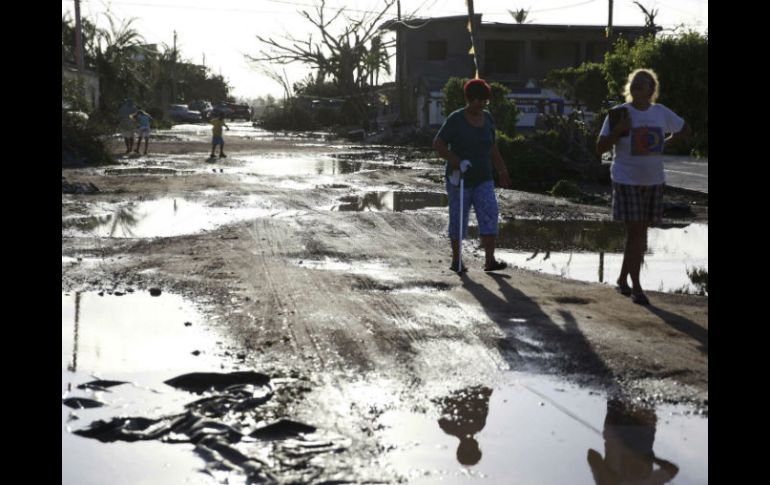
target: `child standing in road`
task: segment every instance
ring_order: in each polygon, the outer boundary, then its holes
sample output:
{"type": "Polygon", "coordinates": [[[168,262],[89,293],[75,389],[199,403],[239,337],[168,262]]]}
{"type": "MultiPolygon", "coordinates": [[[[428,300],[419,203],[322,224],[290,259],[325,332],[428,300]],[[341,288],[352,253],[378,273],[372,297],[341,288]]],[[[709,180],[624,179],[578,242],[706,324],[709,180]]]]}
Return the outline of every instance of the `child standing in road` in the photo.
{"type": "Polygon", "coordinates": [[[219,145],[220,149],[219,158],[225,158],[226,156],[224,152],[224,141],[222,135],[222,129],[223,125],[229,132],[229,126],[225,122],[222,114],[218,113],[209,121],[213,125],[212,132],[212,150],[209,158],[214,158],[216,146],[219,145]]]}
{"type": "Polygon", "coordinates": [[[152,118],[148,113],[137,107],[137,111],[130,116],[139,123],[139,127],[137,131],[138,135],[138,139],[135,151],[138,155],[142,139],[144,136],[145,144],[144,155],[147,155],[148,149],[150,129],[150,125],[152,118]]]}
{"type": "Polygon", "coordinates": [[[126,150],[125,154],[129,154],[133,148],[135,129],[135,125],[131,116],[136,110],[133,102],[130,98],[126,98],[118,113],[119,121],[119,126],[126,146],[126,150]]]}

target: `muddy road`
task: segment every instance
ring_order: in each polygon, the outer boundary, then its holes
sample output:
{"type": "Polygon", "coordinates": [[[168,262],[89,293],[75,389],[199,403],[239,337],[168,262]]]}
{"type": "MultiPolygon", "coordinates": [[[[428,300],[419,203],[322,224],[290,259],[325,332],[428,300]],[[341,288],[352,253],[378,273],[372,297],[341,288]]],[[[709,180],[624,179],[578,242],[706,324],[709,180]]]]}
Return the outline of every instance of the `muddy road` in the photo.
{"type": "MultiPolygon", "coordinates": [[[[69,187],[97,187],[99,192],[62,194],[63,399],[83,399],[63,404],[63,438],[77,456],[101,456],[107,444],[141,441],[150,450],[167,449],[184,456],[175,481],[151,471],[157,483],[445,483],[594,483],[611,463],[615,417],[632,415],[641,429],[657,429],[656,462],[639,458],[647,472],[677,476],[677,483],[702,483],[707,477],[708,353],[708,297],[674,292],[681,282],[650,284],[650,307],[636,305],[609,286],[616,276],[617,232],[592,243],[569,235],[581,231],[574,221],[603,227],[610,218],[609,203],[577,204],[565,199],[500,189],[501,218],[518,234],[540,230],[525,223],[556,224],[569,242],[515,241],[498,255],[515,266],[497,274],[485,274],[478,240],[466,240],[463,253],[469,272],[460,278],[450,270],[441,167],[429,152],[331,142],[321,135],[277,136],[237,124],[226,136],[227,159],[208,160],[207,127],[176,127],[151,140],[149,156],[119,157],[117,165],[62,169],[69,187]],[[143,339],[163,338],[146,322],[163,314],[160,310],[141,316],[149,298],[178,298],[195,309],[198,317],[173,316],[174,332],[202,331],[211,348],[191,344],[183,351],[189,364],[133,374],[130,368],[184,344],[170,335],[153,355],[108,367],[88,363],[85,319],[96,305],[105,305],[103,320],[135,314],[146,324],[102,330],[115,335],[122,331],[143,339]],[[516,261],[568,254],[573,262],[586,253],[604,275],[573,279],[562,270],[529,269],[516,261]],[[134,383],[128,398],[116,387],[76,388],[96,378],[134,383]],[[147,387],[177,396],[155,406],[153,394],[136,395],[147,387]],[[142,404],[128,414],[119,412],[121,399],[142,404]],[[87,398],[107,405],[90,412],[87,398]]],[[[666,218],[667,226],[707,236],[707,199],[672,192],[666,200],[691,202],[686,216],[666,218]]],[[[642,278],[652,282],[665,263],[649,254],[642,278]]],[[[83,479],[86,458],[63,466],[63,477],[83,479]]],[[[98,480],[110,471],[91,470],[98,480]]],[[[113,140],[116,155],[123,143],[113,140]]]]}

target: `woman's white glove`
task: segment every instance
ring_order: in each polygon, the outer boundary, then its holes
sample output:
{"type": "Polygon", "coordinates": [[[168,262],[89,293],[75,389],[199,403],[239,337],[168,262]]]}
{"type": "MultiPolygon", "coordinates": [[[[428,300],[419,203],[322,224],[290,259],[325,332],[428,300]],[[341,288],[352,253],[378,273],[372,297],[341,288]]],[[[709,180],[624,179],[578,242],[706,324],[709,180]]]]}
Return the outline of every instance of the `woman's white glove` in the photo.
{"type": "Polygon", "coordinates": [[[470,161],[466,159],[460,162],[460,170],[454,170],[451,175],[449,179],[450,183],[454,185],[459,185],[461,172],[465,173],[472,165],[470,161]]]}

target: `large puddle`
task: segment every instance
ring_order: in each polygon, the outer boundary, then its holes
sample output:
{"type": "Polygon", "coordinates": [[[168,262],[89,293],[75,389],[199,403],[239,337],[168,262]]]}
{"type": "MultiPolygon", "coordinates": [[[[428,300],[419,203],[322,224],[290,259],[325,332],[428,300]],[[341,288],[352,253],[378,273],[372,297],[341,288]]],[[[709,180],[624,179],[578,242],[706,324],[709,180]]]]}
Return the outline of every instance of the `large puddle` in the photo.
{"type": "Polygon", "coordinates": [[[192,444],[182,444],[176,447],[157,442],[141,443],[113,443],[108,446],[72,433],[98,420],[108,420],[117,415],[153,417],[182,408],[190,398],[188,393],[178,392],[162,383],[166,380],[189,371],[216,368],[214,338],[201,330],[202,321],[196,310],[179,296],[166,294],[154,298],[147,293],[131,293],[121,296],[99,296],[95,293],[70,292],[62,296],[62,484],[99,484],[107,482],[119,484],[158,483],[207,483],[198,472],[205,463],[193,454],[192,444]],[[103,381],[99,387],[81,389],[77,387],[96,380],[126,382],[115,386],[103,381]]]}
{"type": "Polygon", "coordinates": [[[167,237],[198,233],[205,230],[211,230],[223,225],[237,221],[270,216],[290,215],[290,212],[274,208],[260,207],[260,200],[248,199],[241,201],[245,206],[223,207],[211,207],[202,203],[181,198],[165,198],[154,200],[128,203],[119,205],[98,207],[93,210],[94,215],[70,217],[62,220],[62,236],[79,236],[83,235],[100,237],[133,238],[167,237]]]}
{"type": "MultiPolygon", "coordinates": [[[[202,329],[205,323],[192,305],[178,295],[164,293],[156,298],[143,291],[120,296],[70,292],[62,294],[62,484],[110,484],[297,483],[357,483],[356,474],[339,454],[351,445],[349,439],[287,417],[302,393],[310,391],[300,379],[274,378],[254,371],[226,368],[217,357],[216,337],[202,329]]],[[[413,484],[452,483],[535,483],[539,484],[650,483],[708,484],[708,417],[698,407],[632,402],[549,377],[510,372],[498,381],[456,388],[434,384],[418,410],[404,410],[390,390],[389,380],[357,390],[354,383],[344,390],[319,388],[306,397],[332,406],[336,395],[354,399],[342,407],[366,405],[378,409],[371,423],[384,455],[364,466],[364,473],[391,472],[413,484]]]]}
{"type": "MultiPolygon", "coordinates": [[[[501,226],[497,243],[499,259],[519,267],[578,280],[614,284],[622,266],[624,237],[624,230],[621,224],[614,222],[576,221],[547,221],[515,220],[501,226]]],[[[690,224],[648,228],[647,248],[640,276],[644,288],[666,292],[707,293],[708,251],[708,224],[690,224]]],[[[478,234],[477,227],[469,228],[469,236],[475,238],[478,234]]]]}
{"type": "Polygon", "coordinates": [[[233,171],[256,175],[277,177],[282,176],[334,175],[348,174],[361,171],[365,163],[345,160],[338,160],[324,156],[310,156],[304,157],[293,154],[282,155],[277,153],[271,156],[251,155],[239,156],[239,160],[245,162],[244,166],[235,168],[233,171]]]}
{"type": "Polygon", "coordinates": [[[237,154],[237,160],[244,163],[244,166],[233,167],[231,171],[256,175],[277,177],[284,176],[302,176],[341,175],[353,173],[368,169],[406,169],[410,167],[402,165],[399,157],[390,151],[382,150],[375,151],[355,150],[345,150],[341,152],[310,154],[304,156],[293,153],[273,153],[269,155],[249,155],[237,154]]]}
{"type": "MultiPolygon", "coordinates": [[[[227,137],[242,138],[260,140],[284,140],[288,141],[301,140],[314,140],[327,141],[333,138],[333,134],[326,132],[275,132],[269,131],[253,126],[252,122],[240,121],[225,121],[230,129],[224,132],[225,142],[227,137]]],[[[207,122],[191,124],[189,123],[174,125],[171,129],[161,130],[156,130],[153,136],[184,140],[197,139],[201,137],[210,137],[212,132],[212,126],[207,122]]]]}
{"type": "Polygon", "coordinates": [[[396,211],[417,210],[430,207],[446,207],[448,204],[446,193],[434,192],[375,191],[366,193],[361,195],[347,196],[340,199],[342,203],[335,207],[334,210],[343,211],[396,211]]]}
{"type": "Polygon", "coordinates": [[[452,483],[581,484],[656,483],[708,484],[708,418],[681,406],[666,405],[650,406],[607,397],[604,393],[539,376],[511,373],[503,383],[490,388],[482,384],[454,390],[431,400],[431,405],[423,412],[387,411],[377,419],[377,426],[382,428],[382,444],[387,451],[385,465],[406,475],[410,484],[452,483]]]}
{"type": "Polygon", "coordinates": [[[299,379],[277,378],[253,371],[224,368],[215,336],[202,330],[203,321],[191,304],[178,295],[164,294],[154,297],[145,292],[111,296],[74,292],[62,294],[62,483],[84,485],[109,483],[117,485],[142,484],[266,483],[305,483],[328,467],[323,460],[342,449],[342,440],[288,417],[287,407],[299,400],[306,388],[299,379]]]}

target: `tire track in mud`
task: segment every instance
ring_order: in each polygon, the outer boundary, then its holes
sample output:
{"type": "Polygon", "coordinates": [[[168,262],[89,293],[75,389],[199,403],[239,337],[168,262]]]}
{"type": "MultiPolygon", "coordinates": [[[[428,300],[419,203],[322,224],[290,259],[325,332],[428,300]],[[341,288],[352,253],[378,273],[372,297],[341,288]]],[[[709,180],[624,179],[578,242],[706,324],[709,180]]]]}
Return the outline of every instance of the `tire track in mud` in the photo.
{"type": "MultiPolygon", "coordinates": [[[[286,330],[291,336],[289,342],[298,358],[307,359],[306,350],[311,350],[324,369],[335,367],[343,371],[347,362],[343,359],[333,359],[324,346],[336,346],[338,352],[357,356],[357,363],[366,369],[364,360],[371,361],[373,357],[368,349],[360,344],[357,334],[365,334],[366,328],[356,321],[352,316],[363,312],[356,307],[350,308],[349,293],[344,293],[346,298],[340,299],[340,279],[328,271],[313,271],[307,274],[308,268],[295,267],[288,260],[291,254],[298,254],[279,241],[302,241],[302,246],[309,248],[312,255],[328,254],[343,255],[327,249],[326,245],[312,235],[318,233],[317,229],[312,233],[296,237],[291,232],[299,232],[295,223],[292,229],[275,225],[273,220],[255,220],[251,234],[256,243],[256,252],[239,250],[231,246],[232,260],[245,280],[250,293],[262,294],[266,306],[261,312],[261,324],[274,331],[283,323],[279,330],[286,330]],[[320,301],[331,305],[336,319],[343,323],[330,328],[321,322],[311,323],[304,311],[299,311],[304,308],[319,308],[320,301]],[[275,269],[271,257],[279,259],[276,264],[283,264],[283,271],[275,269]],[[284,315],[282,319],[274,318],[276,314],[284,315]],[[254,237],[255,232],[259,232],[259,237],[254,237]],[[257,281],[253,275],[259,275],[257,281]],[[263,285],[256,285],[259,280],[263,285]]],[[[336,236],[349,237],[344,232],[334,230],[336,236]]]]}
{"type": "MultiPolygon", "coordinates": [[[[497,368],[502,358],[496,348],[490,348],[474,327],[464,329],[453,335],[444,335],[441,312],[431,312],[430,322],[421,321],[413,310],[415,303],[413,296],[399,295],[379,291],[374,295],[369,294],[357,300],[366,314],[377,315],[380,321],[369,320],[368,325],[381,352],[388,356],[405,356],[410,357],[405,361],[396,361],[391,357],[390,368],[403,368],[409,376],[420,376],[419,367],[434,367],[434,359],[422,353],[427,349],[413,344],[431,340],[448,338],[452,340],[459,338],[486,354],[491,367],[497,368]],[[423,362],[423,366],[416,366],[417,361],[423,362]],[[386,321],[392,322],[394,326],[387,325],[386,321]],[[382,345],[386,341],[390,346],[382,345]]],[[[428,229],[437,225],[433,220],[437,214],[411,214],[407,218],[404,214],[382,213],[368,213],[353,223],[361,233],[368,231],[367,237],[372,241],[381,254],[427,254],[426,259],[433,265],[440,265],[436,252],[444,249],[445,243],[436,232],[428,229]],[[391,233],[396,237],[382,237],[391,233]],[[376,233],[379,237],[372,237],[371,232],[376,233]]],[[[428,295],[436,309],[443,305],[453,306],[463,315],[462,307],[453,298],[442,295],[428,295]]],[[[368,292],[375,291],[380,287],[387,287],[388,283],[358,278],[356,289],[368,292]]],[[[444,283],[445,275],[441,275],[436,283],[443,283],[444,289],[450,290],[456,285],[444,283]]],[[[402,266],[409,269],[414,267],[415,260],[406,260],[402,266]]],[[[475,318],[460,316],[459,320],[475,318]]],[[[426,301],[421,296],[419,305],[426,301]]]]}
{"type": "MultiPolygon", "coordinates": [[[[427,321],[413,312],[414,303],[410,297],[403,303],[398,302],[387,294],[373,303],[376,308],[391,315],[395,322],[405,322],[400,326],[407,339],[411,351],[416,355],[419,351],[411,343],[430,342],[437,343],[447,352],[436,351],[436,355],[451,355],[453,350],[448,341],[462,341],[485,355],[489,369],[498,369],[502,361],[507,360],[501,353],[497,344],[501,331],[498,320],[489,316],[480,320],[475,316],[468,314],[455,296],[449,293],[428,296],[433,300],[427,321]],[[453,324],[461,324],[448,334],[444,321],[447,312],[440,309],[449,306],[454,314],[453,324]],[[471,322],[465,326],[461,322],[471,322]]],[[[446,254],[446,265],[449,260],[449,251],[448,244],[441,231],[445,230],[446,219],[443,213],[429,212],[419,212],[411,215],[380,213],[380,220],[394,231],[399,237],[396,243],[385,251],[394,253],[425,254],[430,266],[444,272],[444,264],[441,255],[446,254]],[[394,224],[390,219],[398,217],[398,224],[394,224]]],[[[429,368],[434,368],[436,360],[427,355],[422,355],[420,359],[426,363],[429,368]]],[[[451,291],[465,291],[460,284],[452,283],[446,288],[451,291]]],[[[445,275],[441,274],[438,278],[445,281],[445,275]]],[[[425,304],[424,296],[418,304],[425,304]]],[[[450,278],[453,282],[455,277],[453,273],[450,278]]],[[[421,352],[426,352],[428,348],[422,348],[421,352]]]]}
{"type": "Polygon", "coordinates": [[[246,284],[250,286],[253,294],[263,293],[267,301],[261,317],[261,324],[267,326],[273,327],[279,320],[273,317],[279,314],[282,325],[278,331],[287,330],[291,337],[288,341],[297,357],[304,358],[301,343],[308,343],[312,348],[317,359],[325,366],[326,360],[307,329],[307,325],[303,325],[307,338],[307,342],[301,341],[292,324],[288,320],[291,315],[297,316],[299,306],[294,295],[298,294],[296,286],[292,285],[292,278],[276,278],[268,259],[269,256],[280,256],[281,251],[277,244],[285,234],[280,234],[283,229],[272,219],[256,219],[248,232],[250,239],[256,243],[253,256],[249,251],[235,250],[232,244],[234,260],[237,260],[239,269],[243,274],[243,268],[248,268],[247,274],[253,277],[245,277],[246,284]],[[259,275],[260,281],[265,285],[261,288],[256,287],[257,280],[255,275],[259,275]],[[281,285],[288,286],[287,291],[281,291],[281,285]],[[260,241],[267,241],[263,245],[260,241]]]}
{"type": "MultiPolygon", "coordinates": [[[[268,305],[261,313],[262,324],[275,328],[279,320],[272,317],[277,311],[295,318],[287,327],[295,354],[304,358],[303,350],[310,349],[324,368],[333,366],[342,370],[348,364],[354,364],[363,369],[389,367],[391,359],[384,363],[383,358],[391,354],[391,350],[382,345],[382,339],[395,343],[394,347],[402,349],[411,347],[410,343],[420,338],[409,311],[388,295],[367,295],[363,298],[350,298],[351,285],[347,274],[342,277],[332,271],[300,269],[287,262],[284,271],[273,271],[270,257],[289,259],[292,243],[281,245],[280,241],[300,241],[306,250],[296,252],[294,257],[327,255],[355,261],[366,260],[369,255],[360,253],[375,246],[381,250],[383,238],[371,238],[371,232],[383,233],[382,224],[386,224],[389,232],[396,233],[396,229],[378,214],[369,214],[362,218],[345,217],[335,225],[315,220],[306,233],[301,230],[302,220],[294,220],[291,228],[278,227],[270,220],[256,220],[251,234],[256,243],[257,259],[242,252],[237,264],[242,275],[246,267],[249,275],[259,274],[264,286],[259,289],[252,277],[245,278],[254,293],[264,292],[268,305]],[[312,324],[298,310],[314,302],[321,305],[320,309],[328,308],[334,313],[336,322],[332,329],[320,322],[312,324]],[[404,338],[385,334],[382,322],[358,317],[362,315],[388,315],[397,325],[404,338]],[[357,237],[350,237],[352,233],[377,242],[366,247],[354,247],[357,237]],[[341,358],[334,359],[322,348],[325,344],[334,347],[341,358]],[[296,300],[304,294],[309,302],[301,303],[296,300]],[[340,241],[345,248],[338,248],[340,241]]],[[[394,240],[389,245],[396,249],[404,244],[403,237],[400,244],[394,240]]],[[[409,246],[416,246],[413,240],[409,246]]]]}
{"type": "MultiPolygon", "coordinates": [[[[427,232],[423,224],[418,224],[412,217],[406,217],[402,214],[382,213],[371,213],[366,219],[354,221],[357,229],[362,229],[366,221],[366,229],[380,235],[391,233],[395,237],[386,237],[372,238],[379,250],[387,254],[410,254],[417,253],[424,248],[425,240],[436,236],[427,232]]],[[[373,330],[378,342],[382,338],[392,343],[399,349],[408,349],[410,355],[415,356],[416,352],[412,343],[420,340],[419,326],[415,324],[413,312],[405,308],[392,296],[388,294],[383,294],[360,302],[368,314],[388,316],[403,336],[388,332],[386,327],[382,321],[375,324],[373,330]]],[[[410,372],[415,370],[409,364],[410,372]]],[[[407,260],[407,266],[411,266],[411,262],[407,260]]]]}

